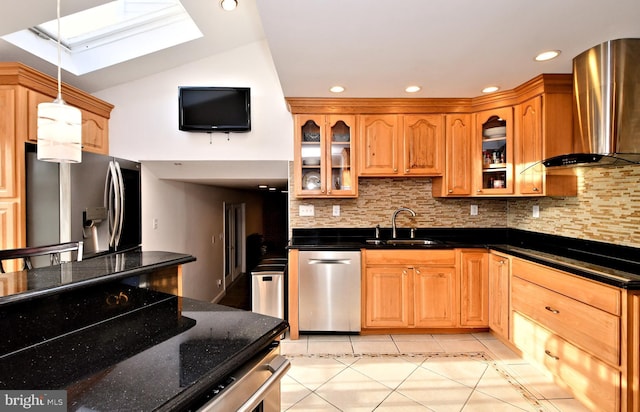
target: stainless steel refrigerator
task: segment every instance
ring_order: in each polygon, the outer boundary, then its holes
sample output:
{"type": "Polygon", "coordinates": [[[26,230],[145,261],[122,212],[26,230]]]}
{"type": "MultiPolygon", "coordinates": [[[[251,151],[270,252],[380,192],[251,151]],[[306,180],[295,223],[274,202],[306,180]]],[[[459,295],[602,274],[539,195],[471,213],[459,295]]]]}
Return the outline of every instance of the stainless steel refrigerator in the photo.
{"type": "Polygon", "coordinates": [[[27,143],[25,148],[26,184],[26,218],[27,246],[38,246],[78,240],[84,241],[84,259],[99,254],[132,249],[141,247],[141,220],[140,163],[103,155],[83,152],[81,163],[65,165],[37,160],[37,145],[27,143]]]}

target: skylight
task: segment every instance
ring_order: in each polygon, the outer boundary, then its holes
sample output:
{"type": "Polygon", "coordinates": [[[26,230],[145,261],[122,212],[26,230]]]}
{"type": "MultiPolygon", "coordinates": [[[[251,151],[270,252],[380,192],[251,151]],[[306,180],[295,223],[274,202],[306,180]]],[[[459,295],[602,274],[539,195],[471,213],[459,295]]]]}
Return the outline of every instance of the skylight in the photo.
{"type": "MultiPolygon", "coordinates": [[[[73,74],[81,75],[202,37],[202,34],[182,5],[179,0],[117,0],[61,18],[62,67],[73,74]]],[[[31,28],[3,36],[3,39],[57,66],[57,23],[55,19],[31,28]]]]}

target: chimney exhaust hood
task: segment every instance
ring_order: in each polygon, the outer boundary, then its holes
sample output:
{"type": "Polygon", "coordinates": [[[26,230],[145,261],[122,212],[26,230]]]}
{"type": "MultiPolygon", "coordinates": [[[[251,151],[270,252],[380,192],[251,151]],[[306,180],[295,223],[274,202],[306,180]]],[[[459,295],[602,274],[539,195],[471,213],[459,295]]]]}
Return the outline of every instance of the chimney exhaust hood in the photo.
{"type": "Polygon", "coordinates": [[[574,99],[574,109],[577,142],[575,152],[547,159],[542,162],[546,167],[566,166],[597,166],[635,164],[640,163],[640,39],[619,39],[605,42],[582,53],[573,59],[574,99]]]}

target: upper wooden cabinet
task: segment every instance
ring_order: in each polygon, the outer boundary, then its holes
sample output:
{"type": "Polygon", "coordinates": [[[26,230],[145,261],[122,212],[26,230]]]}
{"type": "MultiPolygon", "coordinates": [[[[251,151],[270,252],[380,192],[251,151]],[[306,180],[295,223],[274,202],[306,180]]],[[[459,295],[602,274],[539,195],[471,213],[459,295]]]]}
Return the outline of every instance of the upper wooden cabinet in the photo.
{"type": "Polygon", "coordinates": [[[360,115],[359,176],[433,176],[442,174],[444,165],[444,115],[434,114],[417,114],[413,115],[360,115]]]}
{"type": "Polygon", "coordinates": [[[474,194],[478,196],[494,195],[509,195],[514,193],[514,168],[513,107],[504,107],[480,112],[475,115],[476,121],[476,126],[474,130],[473,169],[474,194]]]}
{"type": "Polygon", "coordinates": [[[467,196],[471,195],[472,187],[472,151],[473,147],[472,136],[473,130],[472,115],[468,114],[453,114],[445,116],[445,138],[446,144],[444,177],[440,178],[434,178],[432,185],[432,192],[434,196],[467,196]]]}
{"type": "MultiPolygon", "coordinates": [[[[57,80],[20,63],[10,62],[0,62],[0,225],[2,229],[0,237],[0,248],[17,248],[26,246],[26,208],[24,183],[25,179],[25,142],[37,140],[37,107],[39,103],[53,101],[57,96],[57,80]]],[[[62,94],[66,103],[82,110],[82,128],[83,150],[108,154],[108,122],[113,105],[103,101],[69,85],[62,84],[62,94]]]]}
{"type": "MultiPolygon", "coordinates": [[[[511,90],[476,98],[418,99],[334,99],[286,98],[290,110],[295,116],[334,115],[338,113],[357,116],[357,146],[351,152],[358,160],[356,174],[352,174],[353,182],[359,177],[432,177],[432,192],[435,197],[577,196],[577,179],[572,171],[547,170],[541,163],[545,158],[571,152],[573,147],[572,74],[543,74],[511,90]]],[[[300,140],[300,125],[296,123],[296,141],[300,140]]],[[[325,190],[312,196],[328,196],[325,190]]]]}
{"type": "MultiPolygon", "coordinates": [[[[101,114],[94,113],[85,109],[80,109],[82,113],[82,150],[95,153],[108,154],[109,150],[108,125],[109,118],[101,114]]],[[[26,140],[36,142],[37,140],[37,105],[44,102],[52,102],[54,98],[48,95],[29,89],[27,92],[27,112],[28,120],[26,140]]]]}
{"type": "Polygon", "coordinates": [[[356,127],[356,116],[350,115],[296,115],[295,120],[295,132],[294,183],[296,197],[357,197],[357,180],[355,163],[354,134],[356,127]]]}
{"type": "Polygon", "coordinates": [[[399,174],[399,156],[401,143],[399,142],[401,119],[399,115],[360,115],[359,149],[359,162],[360,166],[359,175],[364,176],[387,176],[399,174]]]}
{"type": "Polygon", "coordinates": [[[544,159],[572,152],[573,141],[571,137],[573,132],[572,123],[567,119],[572,119],[572,95],[566,88],[558,90],[554,89],[541,95],[533,97],[516,106],[515,113],[517,129],[515,134],[516,188],[516,194],[528,196],[577,196],[577,178],[572,174],[568,174],[566,170],[547,171],[540,162],[544,159]]]}

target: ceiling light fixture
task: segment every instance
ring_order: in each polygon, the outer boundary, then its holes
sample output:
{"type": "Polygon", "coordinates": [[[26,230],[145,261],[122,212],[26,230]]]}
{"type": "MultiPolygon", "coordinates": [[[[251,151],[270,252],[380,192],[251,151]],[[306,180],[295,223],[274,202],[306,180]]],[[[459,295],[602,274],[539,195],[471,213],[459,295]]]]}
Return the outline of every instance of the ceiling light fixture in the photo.
{"type": "Polygon", "coordinates": [[[497,86],[491,86],[487,87],[486,86],[483,90],[482,88],[482,93],[491,93],[495,92],[499,90],[499,87],[497,86]]]}
{"type": "Polygon", "coordinates": [[[342,86],[332,86],[330,89],[331,92],[334,93],[341,93],[345,91],[345,88],[342,86]]]}
{"type": "Polygon", "coordinates": [[[555,58],[560,55],[560,51],[558,50],[549,50],[551,51],[546,51],[539,54],[535,57],[535,61],[539,61],[539,62],[543,61],[547,61],[555,58]]]}
{"type": "Polygon", "coordinates": [[[62,98],[61,89],[61,55],[60,12],[60,0],[57,0],[57,22],[58,26],[57,41],[58,62],[57,71],[57,97],[52,103],[39,103],[37,111],[37,156],[39,160],[62,163],[80,163],[82,158],[81,123],[82,115],[80,110],[66,104],[62,98]]]}
{"type": "Polygon", "coordinates": [[[237,0],[221,0],[220,5],[223,10],[227,11],[231,11],[235,10],[238,4],[237,0]]]}
{"type": "Polygon", "coordinates": [[[416,93],[420,91],[421,89],[421,87],[416,85],[414,85],[406,87],[405,91],[408,93],[416,93]]]}

